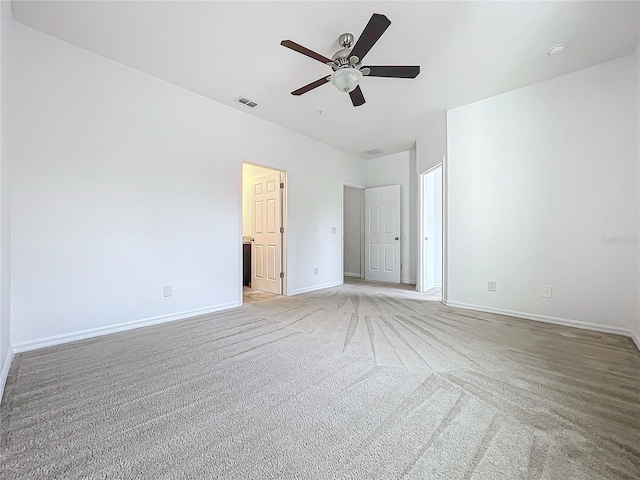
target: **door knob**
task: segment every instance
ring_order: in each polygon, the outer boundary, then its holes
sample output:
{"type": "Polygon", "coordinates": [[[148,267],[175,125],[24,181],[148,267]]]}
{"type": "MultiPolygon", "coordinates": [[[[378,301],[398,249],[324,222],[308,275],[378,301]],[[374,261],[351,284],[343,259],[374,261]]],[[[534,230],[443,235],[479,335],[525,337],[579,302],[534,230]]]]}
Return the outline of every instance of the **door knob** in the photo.
{"type": "Polygon", "coordinates": [[[254,242],[255,240],[255,238],[251,238],[251,242],[254,242]]]}
{"type": "Polygon", "coordinates": [[[395,240],[399,240],[399,237],[395,237],[395,240]]]}

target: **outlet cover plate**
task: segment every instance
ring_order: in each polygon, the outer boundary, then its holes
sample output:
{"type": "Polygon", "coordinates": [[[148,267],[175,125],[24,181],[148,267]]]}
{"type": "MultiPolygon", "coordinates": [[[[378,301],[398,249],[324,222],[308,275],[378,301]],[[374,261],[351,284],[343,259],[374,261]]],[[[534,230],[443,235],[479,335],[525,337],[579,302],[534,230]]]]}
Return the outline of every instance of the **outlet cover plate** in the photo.
{"type": "Polygon", "coordinates": [[[543,285],[542,288],[542,297],[547,298],[552,298],[552,288],[551,286],[543,285]]]}
{"type": "Polygon", "coordinates": [[[494,281],[488,281],[488,291],[492,292],[496,292],[496,282],[494,281]]]}

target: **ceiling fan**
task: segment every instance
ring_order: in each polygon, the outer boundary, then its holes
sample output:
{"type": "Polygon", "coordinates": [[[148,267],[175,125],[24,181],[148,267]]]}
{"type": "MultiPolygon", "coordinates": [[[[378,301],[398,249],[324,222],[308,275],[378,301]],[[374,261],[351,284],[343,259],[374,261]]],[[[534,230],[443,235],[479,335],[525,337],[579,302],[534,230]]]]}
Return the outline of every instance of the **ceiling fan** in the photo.
{"type": "Polygon", "coordinates": [[[282,40],[281,45],[328,65],[333,69],[333,74],[327,77],[323,77],[292,92],[292,95],[298,96],[308,92],[330,81],[338,90],[349,93],[353,106],[356,107],[364,104],[365,100],[359,83],[364,76],[402,78],[415,78],[420,72],[420,66],[363,66],[362,61],[365,56],[386,30],[392,22],[384,15],[374,13],[355,44],[353,34],[347,33],[340,35],[338,41],[342,48],[333,55],[330,59],[290,40],[282,40]]]}

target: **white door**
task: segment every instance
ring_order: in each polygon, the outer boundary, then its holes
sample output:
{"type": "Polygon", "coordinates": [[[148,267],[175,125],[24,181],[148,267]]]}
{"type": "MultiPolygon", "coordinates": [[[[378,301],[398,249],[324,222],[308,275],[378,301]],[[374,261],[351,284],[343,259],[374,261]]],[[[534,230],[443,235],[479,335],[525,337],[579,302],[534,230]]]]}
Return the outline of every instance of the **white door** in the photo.
{"type": "Polygon", "coordinates": [[[421,176],[423,184],[423,226],[424,232],[423,266],[422,270],[423,274],[421,289],[422,293],[436,287],[442,287],[442,166],[438,166],[421,176]]]}
{"type": "Polygon", "coordinates": [[[400,283],[401,266],[400,257],[400,184],[387,186],[365,189],[365,278],[371,280],[400,283]]]}
{"type": "Polygon", "coordinates": [[[276,294],[281,294],[281,247],[282,243],[281,222],[281,191],[280,172],[274,173],[254,179],[251,184],[252,228],[252,243],[251,260],[252,266],[251,287],[259,290],[276,294]]]}

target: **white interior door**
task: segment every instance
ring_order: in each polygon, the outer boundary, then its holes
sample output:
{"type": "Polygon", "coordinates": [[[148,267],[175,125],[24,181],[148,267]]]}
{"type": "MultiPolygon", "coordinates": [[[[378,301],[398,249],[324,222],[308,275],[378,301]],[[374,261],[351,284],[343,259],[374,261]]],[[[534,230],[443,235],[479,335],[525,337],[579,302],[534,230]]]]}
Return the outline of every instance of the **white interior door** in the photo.
{"type": "Polygon", "coordinates": [[[371,280],[400,283],[401,274],[400,251],[400,184],[381,187],[369,188],[365,189],[365,278],[371,280]]]}
{"type": "Polygon", "coordinates": [[[275,173],[256,178],[251,182],[252,230],[252,243],[251,260],[252,266],[251,287],[259,290],[276,294],[282,294],[281,267],[282,237],[281,228],[281,205],[280,172],[275,173]]]}
{"type": "Polygon", "coordinates": [[[442,286],[442,166],[438,166],[421,176],[423,184],[423,230],[424,236],[423,259],[423,268],[422,291],[425,292],[433,288],[442,286]]]}

